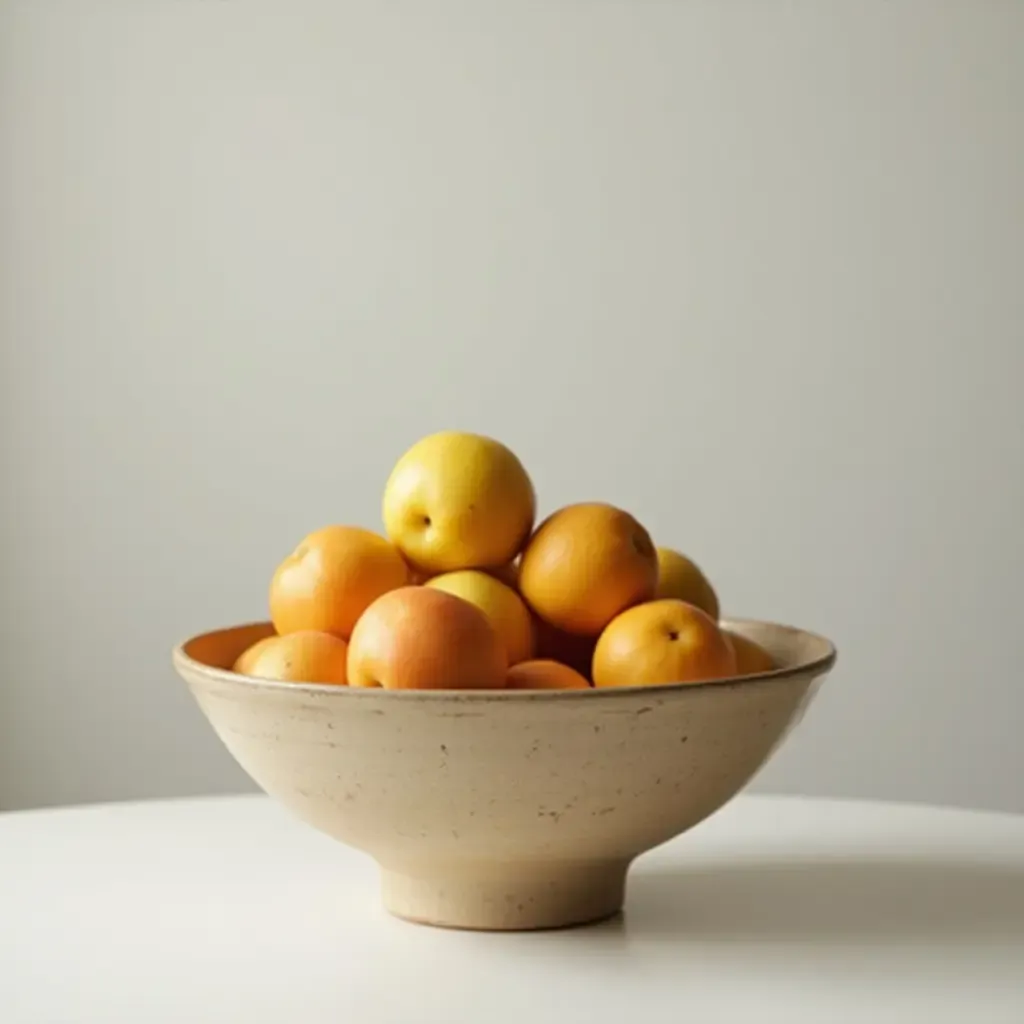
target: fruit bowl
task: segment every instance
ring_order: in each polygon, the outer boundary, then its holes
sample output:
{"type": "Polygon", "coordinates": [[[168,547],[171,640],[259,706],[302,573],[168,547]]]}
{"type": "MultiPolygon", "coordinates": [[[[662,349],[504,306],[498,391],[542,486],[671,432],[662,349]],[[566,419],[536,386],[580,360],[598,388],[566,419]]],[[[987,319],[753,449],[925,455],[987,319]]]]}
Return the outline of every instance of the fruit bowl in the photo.
{"type": "Polygon", "coordinates": [[[173,663],[226,748],[261,788],[307,824],[372,856],[381,866],[383,905],[398,917],[433,925],[492,930],[522,930],[583,924],[613,915],[623,907],[627,869],[637,856],[698,824],[724,805],[751,780],[801,717],[812,695],[834,664],[836,651],[827,639],[792,627],[733,619],[722,625],[761,644],[773,657],[777,669],[762,674],[710,682],[582,691],[388,690],[262,681],[228,671],[242,652],[273,630],[269,623],[245,625],[198,635],[174,650],[173,663]]]}

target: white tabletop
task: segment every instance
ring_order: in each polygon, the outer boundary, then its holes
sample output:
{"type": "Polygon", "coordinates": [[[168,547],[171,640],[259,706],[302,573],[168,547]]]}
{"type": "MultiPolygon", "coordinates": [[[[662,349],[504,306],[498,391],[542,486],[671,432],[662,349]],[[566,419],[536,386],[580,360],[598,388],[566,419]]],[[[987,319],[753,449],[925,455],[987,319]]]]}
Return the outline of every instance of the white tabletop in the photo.
{"type": "Polygon", "coordinates": [[[634,865],[624,918],[586,929],[530,934],[483,934],[435,930],[390,919],[379,907],[373,863],[307,828],[261,796],[119,805],[0,815],[0,1020],[7,1024],[184,1024],[281,1024],[415,1024],[420,1021],[453,1024],[637,1024],[660,1021],[913,1022],[1024,1022],[1024,818],[892,805],[742,797],[693,832],[644,857],[634,865]]]}

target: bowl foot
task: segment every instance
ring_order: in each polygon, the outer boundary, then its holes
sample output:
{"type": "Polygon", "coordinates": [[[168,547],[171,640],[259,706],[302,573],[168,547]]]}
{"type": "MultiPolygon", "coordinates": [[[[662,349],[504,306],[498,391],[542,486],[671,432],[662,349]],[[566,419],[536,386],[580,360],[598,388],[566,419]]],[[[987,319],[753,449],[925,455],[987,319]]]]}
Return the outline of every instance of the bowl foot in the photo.
{"type": "Polygon", "coordinates": [[[391,914],[409,921],[441,927],[503,931],[561,928],[601,921],[622,910],[628,861],[601,862],[527,863],[446,866],[443,872],[430,869],[404,871],[382,869],[382,893],[384,906],[391,914]]]}

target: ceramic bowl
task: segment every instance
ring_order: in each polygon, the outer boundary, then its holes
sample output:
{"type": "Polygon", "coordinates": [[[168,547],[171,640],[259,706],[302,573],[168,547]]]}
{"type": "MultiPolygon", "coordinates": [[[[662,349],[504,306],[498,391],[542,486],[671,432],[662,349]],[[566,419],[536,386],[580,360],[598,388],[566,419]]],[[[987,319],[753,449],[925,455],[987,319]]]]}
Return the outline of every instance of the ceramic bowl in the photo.
{"type": "Polygon", "coordinates": [[[771,673],[711,683],[583,691],[393,691],[259,681],[227,670],[243,650],[272,631],[268,623],[242,626],[198,635],[174,650],[173,661],[218,736],[255,783],[308,824],[374,857],[381,868],[383,903],[392,914],[422,923],[475,929],[516,930],[576,925],[610,916],[623,907],[627,869],[635,857],[691,828],[720,808],[752,779],[798,720],[837,656],[825,638],[789,627],[753,621],[732,621],[724,624],[764,645],[780,667],[771,673]]]}

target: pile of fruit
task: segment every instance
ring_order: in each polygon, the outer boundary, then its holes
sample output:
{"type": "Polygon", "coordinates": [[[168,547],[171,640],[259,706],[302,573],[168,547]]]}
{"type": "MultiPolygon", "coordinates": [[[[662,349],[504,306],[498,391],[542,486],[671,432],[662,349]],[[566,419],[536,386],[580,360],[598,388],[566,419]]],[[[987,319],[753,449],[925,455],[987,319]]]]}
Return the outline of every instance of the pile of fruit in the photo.
{"type": "Polygon", "coordinates": [[[695,563],[677,551],[656,547],[646,529],[628,513],[605,503],[577,503],[554,512],[535,527],[536,501],[533,484],[518,457],[498,441],[473,434],[446,431],[421,439],[398,462],[387,481],[382,505],[386,537],[356,526],[331,525],[308,535],[274,572],[268,601],[275,634],[245,650],[233,668],[237,673],[273,680],[401,689],[580,689],[695,682],[767,671],[773,667],[769,654],[750,640],[721,628],[716,592],[695,563]]]}

